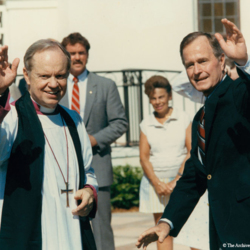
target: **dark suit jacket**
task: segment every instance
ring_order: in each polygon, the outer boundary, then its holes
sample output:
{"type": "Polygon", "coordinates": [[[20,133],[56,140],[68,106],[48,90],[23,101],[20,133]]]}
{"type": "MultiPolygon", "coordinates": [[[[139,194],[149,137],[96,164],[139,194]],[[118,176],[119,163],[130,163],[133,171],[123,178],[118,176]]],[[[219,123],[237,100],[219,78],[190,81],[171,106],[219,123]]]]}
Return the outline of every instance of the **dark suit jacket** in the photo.
{"type": "MultiPolygon", "coordinates": [[[[109,79],[97,75],[89,71],[87,83],[86,100],[84,116],[84,123],[88,134],[93,135],[97,141],[98,147],[93,147],[93,156],[92,167],[94,168],[99,187],[110,186],[113,180],[113,176],[111,160],[111,149],[110,144],[120,137],[127,129],[128,124],[118,91],[115,83],[109,79]]],[[[69,107],[68,94],[67,92],[59,104],[69,107]]]]}
{"type": "Polygon", "coordinates": [[[250,134],[250,83],[242,72],[240,77],[234,82],[227,76],[205,103],[205,117],[206,155],[205,166],[201,165],[198,159],[197,152],[197,127],[201,111],[200,109],[194,118],[192,128],[192,144],[191,157],[186,163],[183,176],[178,182],[176,187],[164,212],[163,217],[168,219],[173,222],[174,228],[171,232],[171,235],[176,236],[179,232],[191,213],[201,196],[208,188],[210,216],[210,249],[217,250],[213,246],[217,236],[222,243],[250,243],[249,227],[250,223],[250,134]]]}

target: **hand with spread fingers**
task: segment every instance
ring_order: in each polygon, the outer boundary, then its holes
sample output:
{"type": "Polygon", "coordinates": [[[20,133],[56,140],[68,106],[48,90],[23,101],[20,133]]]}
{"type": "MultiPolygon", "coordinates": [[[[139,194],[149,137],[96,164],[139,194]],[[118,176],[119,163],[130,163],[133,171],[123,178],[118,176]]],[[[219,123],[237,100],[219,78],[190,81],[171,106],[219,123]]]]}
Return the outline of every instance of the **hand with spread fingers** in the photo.
{"type": "Polygon", "coordinates": [[[0,94],[3,94],[5,91],[12,83],[14,81],[17,74],[17,70],[18,66],[20,60],[18,58],[14,59],[11,69],[10,66],[8,63],[8,46],[5,45],[0,48],[0,94]]]}
{"type": "Polygon", "coordinates": [[[79,204],[77,207],[77,208],[72,210],[72,214],[74,215],[83,216],[88,216],[91,211],[93,208],[95,200],[94,197],[93,190],[90,188],[85,188],[78,190],[75,195],[75,200],[81,200],[80,206],[79,204]]]}
{"type": "Polygon", "coordinates": [[[240,65],[245,65],[248,59],[246,43],[242,33],[241,32],[234,23],[226,19],[222,19],[221,21],[224,26],[226,30],[226,42],[223,38],[221,34],[217,33],[216,32],[215,36],[219,42],[222,49],[225,53],[227,57],[233,60],[240,65]]]}
{"type": "Polygon", "coordinates": [[[136,243],[137,248],[139,248],[143,247],[143,250],[146,250],[148,245],[153,242],[158,240],[161,244],[168,235],[170,231],[170,226],[165,222],[159,222],[159,224],[149,229],[141,234],[138,239],[136,243]]]}

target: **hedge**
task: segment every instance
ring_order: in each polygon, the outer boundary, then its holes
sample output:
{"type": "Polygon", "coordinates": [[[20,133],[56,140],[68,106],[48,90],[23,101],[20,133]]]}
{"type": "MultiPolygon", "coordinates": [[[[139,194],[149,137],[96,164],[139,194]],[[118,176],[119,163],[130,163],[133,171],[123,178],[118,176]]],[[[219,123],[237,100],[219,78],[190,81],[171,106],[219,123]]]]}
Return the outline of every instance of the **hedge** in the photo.
{"type": "Polygon", "coordinates": [[[112,208],[121,208],[128,209],[135,206],[139,207],[139,188],[141,179],[143,175],[143,171],[142,171],[141,167],[133,167],[129,165],[125,165],[127,166],[117,166],[113,168],[113,173],[114,181],[111,187],[111,202],[112,208]]]}

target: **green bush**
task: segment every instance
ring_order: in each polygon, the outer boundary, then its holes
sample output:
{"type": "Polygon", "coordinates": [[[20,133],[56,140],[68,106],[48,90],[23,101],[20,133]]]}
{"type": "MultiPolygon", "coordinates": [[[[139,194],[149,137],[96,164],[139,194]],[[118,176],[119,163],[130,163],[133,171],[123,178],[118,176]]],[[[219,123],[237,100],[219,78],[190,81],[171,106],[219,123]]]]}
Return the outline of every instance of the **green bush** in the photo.
{"type": "Polygon", "coordinates": [[[111,187],[111,202],[112,208],[121,208],[128,209],[135,206],[139,206],[139,189],[140,183],[143,173],[142,169],[139,167],[133,167],[129,165],[125,165],[127,166],[117,166],[113,168],[113,173],[114,181],[111,187]]]}

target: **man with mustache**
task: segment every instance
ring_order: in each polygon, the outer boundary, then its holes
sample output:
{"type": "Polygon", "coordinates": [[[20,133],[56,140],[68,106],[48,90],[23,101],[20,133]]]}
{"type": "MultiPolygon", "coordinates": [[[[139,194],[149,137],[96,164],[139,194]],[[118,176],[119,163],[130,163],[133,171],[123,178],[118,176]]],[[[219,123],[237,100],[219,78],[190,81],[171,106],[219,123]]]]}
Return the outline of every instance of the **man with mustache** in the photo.
{"type": "Polygon", "coordinates": [[[204,106],[198,111],[194,118],[192,128],[192,147],[190,159],[186,162],[184,172],[172,194],[169,203],[166,207],[159,224],[141,234],[136,244],[138,248],[146,249],[149,243],[158,240],[162,242],[167,235],[177,236],[202,195],[208,189],[209,207],[209,221],[210,249],[213,250],[249,247],[250,243],[249,230],[250,187],[249,183],[250,169],[250,82],[249,78],[250,66],[245,40],[239,29],[231,22],[226,19],[221,19],[227,34],[227,41],[225,42],[222,36],[217,33],[213,36],[207,33],[195,32],[188,34],[182,41],[180,47],[181,58],[186,70],[189,80],[195,89],[203,93],[206,99],[204,106]],[[225,72],[225,55],[237,64],[239,77],[234,82],[225,72]]]}
{"type": "Polygon", "coordinates": [[[68,78],[67,89],[66,94],[60,103],[65,106],[77,111],[83,119],[86,129],[90,139],[93,152],[93,158],[92,167],[94,168],[99,187],[98,198],[98,208],[96,216],[92,221],[93,230],[96,243],[98,250],[114,250],[114,241],[113,232],[111,226],[110,184],[112,184],[113,178],[111,159],[111,149],[110,144],[120,137],[127,129],[128,124],[122,104],[119,95],[116,84],[109,79],[97,75],[87,70],[86,65],[88,60],[90,45],[87,39],[79,33],[72,33],[63,39],[62,44],[71,55],[71,63],[70,74],[68,78]]]}

